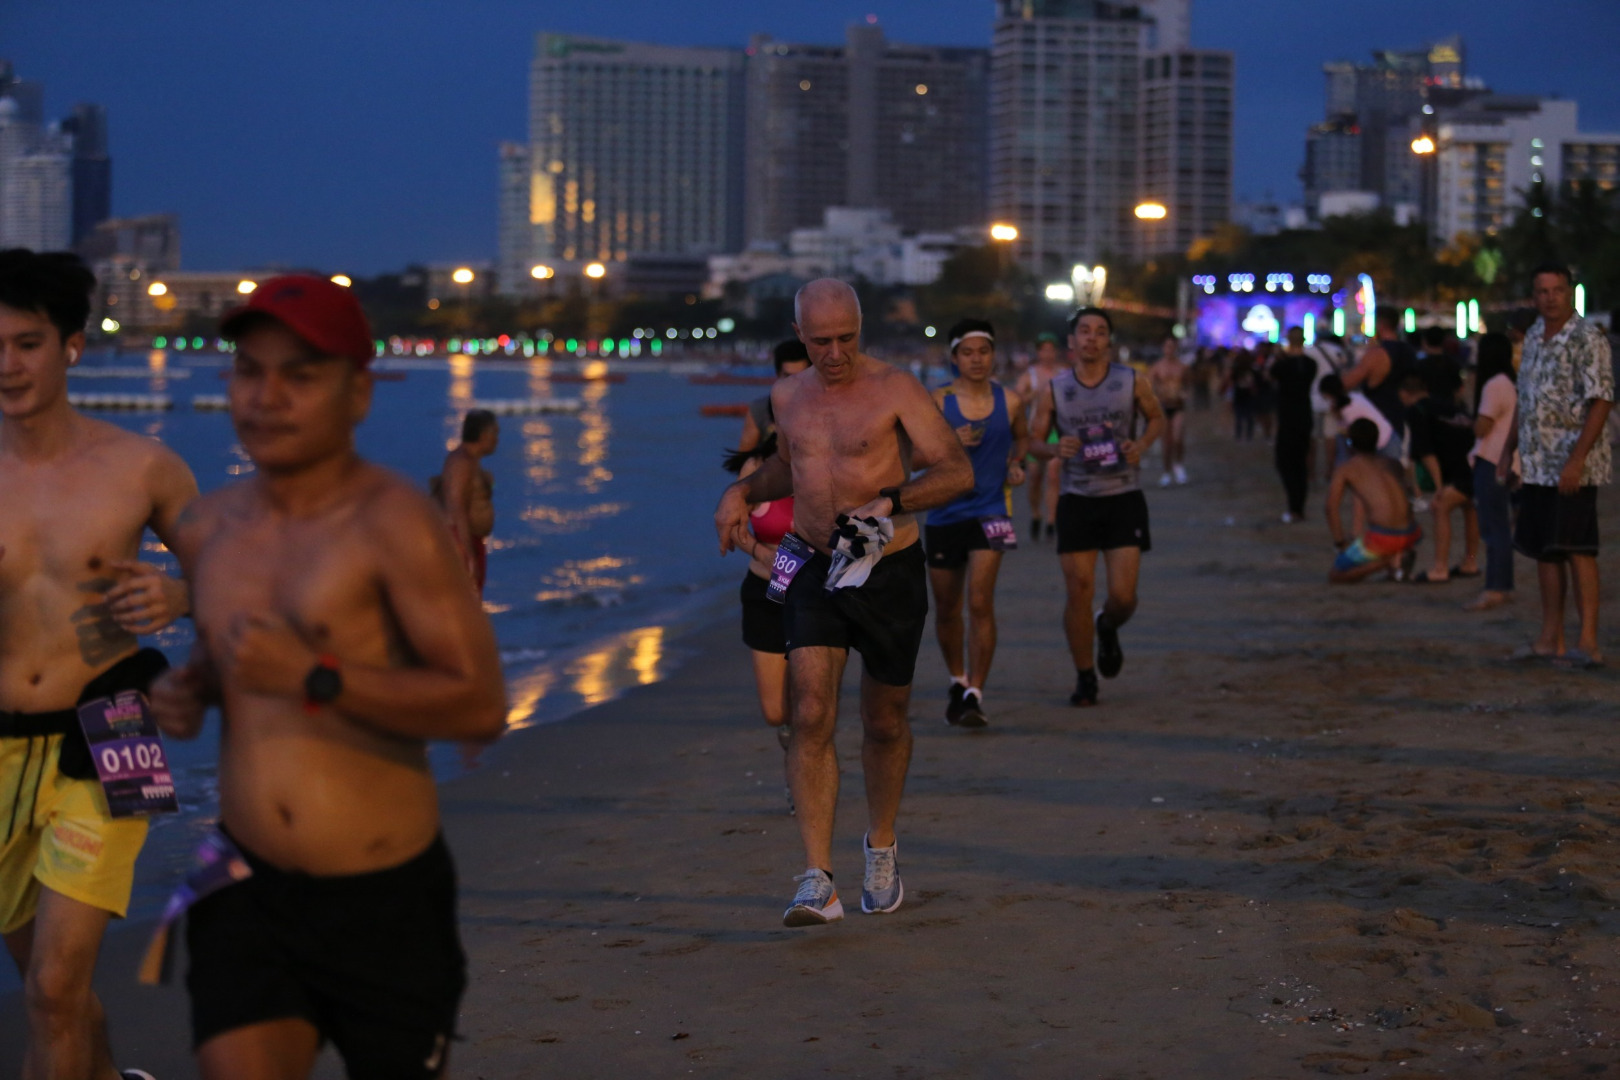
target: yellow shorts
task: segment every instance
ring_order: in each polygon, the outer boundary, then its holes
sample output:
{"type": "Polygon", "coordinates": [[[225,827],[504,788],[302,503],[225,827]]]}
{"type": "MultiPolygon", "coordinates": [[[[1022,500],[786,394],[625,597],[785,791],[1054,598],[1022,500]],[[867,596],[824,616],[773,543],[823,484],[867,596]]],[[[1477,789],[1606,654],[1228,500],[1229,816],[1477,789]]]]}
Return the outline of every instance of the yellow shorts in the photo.
{"type": "Polygon", "coordinates": [[[0,933],[11,933],[33,920],[41,886],[122,918],[126,914],[131,894],[135,862],[147,836],[148,820],[142,817],[111,819],[100,783],[96,780],[75,780],[58,773],[58,757],[63,736],[0,738],[0,921],[0,933]]]}

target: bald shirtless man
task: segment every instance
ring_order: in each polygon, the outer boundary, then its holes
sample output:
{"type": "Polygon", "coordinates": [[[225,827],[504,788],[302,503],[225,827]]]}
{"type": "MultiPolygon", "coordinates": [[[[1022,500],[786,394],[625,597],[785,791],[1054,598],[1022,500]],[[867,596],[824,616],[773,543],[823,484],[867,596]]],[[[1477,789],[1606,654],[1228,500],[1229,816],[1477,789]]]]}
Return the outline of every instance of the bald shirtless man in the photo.
{"type": "Polygon", "coordinates": [[[913,513],[944,504],[972,489],[974,477],[967,455],[927,391],[915,377],[860,353],[861,311],[854,291],[841,281],[820,278],[801,289],[795,301],[795,330],[808,349],[812,369],[776,383],[771,394],[779,441],[778,455],[726,490],[714,515],[722,554],[744,541],[751,504],[794,496],[794,526],[774,564],[779,581],[796,562],[789,540],[800,540],[809,554],[791,577],[784,599],[791,700],[788,770],[807,866],[783,922],[789,926],[817,925],[841,918],[844,911],[832,878],[831,843],[839,781],[833,740],[842,675],[850,647],[862,653],[863,766],[868,808],[862,911],[893,912],[903,900],[894,829],[913,745],[907,714],[913,673],[927,615],[926,568],[913,513]],[[893,535],[860,585],[828,589],[835,541],[867,518],[892,522],[893,535]]]}
{"type": "Polygon", "coordinates": [[[67,402],[67,371],[82,357],[94,278],[74,255],[0,251],[0,795],[5,837],[0,844],[0,930],[24,980],[28,1038],[19,1075],[29,1080],[115,1080],[101,1005],[92,990],[92,976],[108,919],[126,914],[136,859],[148,830],[145,816],[112,817],[74,706],[122,690],[145,690],[165,661],[155,650],[137,650],[137,635],[163,628],[189,606],[185,587],[135,560],[146,528],[168,544],[183,509],[197,492],[187,465],[157,442],[79,414],[67,402]]]}
{"type": "Polygon", "coordinates": [[[291,276],[266,280],[221,328],[237,347],[227,395],[235,431],[257,472],[199,501],[183,516],[175,548],[194,594],[199,640],[187,664],[154,686],[153,709],[166,734],[195,737],[210,703],[222,707],[219,843],[234,845],[252,875],[200,899],[187,918],[193,1038],[206,1080],[307,1077],[323,1040],[332,1041],[353,1077],[443,1077],[465,976],[455,914],[455,880],[424,745],[428,739],[492,741],[504,728],[505,698],[493,631],[467,581],[455,544],[438,509],[406,479],[359,458],[353,432],[369,410],[371,338],[364,316],[349,290],[316,277],[291,276]]]}

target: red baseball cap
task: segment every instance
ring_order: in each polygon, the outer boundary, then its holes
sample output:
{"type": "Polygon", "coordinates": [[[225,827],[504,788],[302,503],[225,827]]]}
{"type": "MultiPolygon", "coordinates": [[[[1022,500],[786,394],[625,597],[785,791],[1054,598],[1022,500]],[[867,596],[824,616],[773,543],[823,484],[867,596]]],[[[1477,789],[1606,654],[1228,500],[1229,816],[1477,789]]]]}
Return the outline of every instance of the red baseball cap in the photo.
{"type": "Polygon", "coordinates": [[[274,318],[323,355],[349,358],[364,367],[374,358],[375,352],[370,325],[351,289],[313,275],[285,275],[275,277],[258,284],[245,303],[226,314],[220,324],[222,335],[235,339],[234,331],[245,317],[257,313],[274,318]]]}

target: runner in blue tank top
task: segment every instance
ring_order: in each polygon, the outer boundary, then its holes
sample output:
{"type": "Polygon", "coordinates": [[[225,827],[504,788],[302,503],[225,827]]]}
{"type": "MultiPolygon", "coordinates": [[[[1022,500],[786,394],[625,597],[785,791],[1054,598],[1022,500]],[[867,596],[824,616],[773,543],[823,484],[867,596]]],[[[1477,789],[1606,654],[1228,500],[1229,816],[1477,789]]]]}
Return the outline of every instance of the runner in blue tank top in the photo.
{"type": "Polygon", "coordinates": [[[1029,439],[1023,401],[991,380],[995,365],[994,332],[989,321],[965,318],[949,330],[951,357],[958,373],[954,382],[933,392],[933,397],[964,446],[974,470],[974,490],[929,512],[924,539],[936,612],[936,632],[951,679],[945,715],[948,724],[982,728],[988,722],[982,707],[982,694],[995,649],[994,591],[1003,552],[1014,546],[1010,488],[1024,482],[1022,463],[1029,439]],[[971,619],[965,667],[963,604],[965,590],[971,619]]]}
{"type": "Polygon", "coordinates": [[[1038,403],[1033,433],[1038,453],[1047,452],[1046,439],[1052,430],[1060,435],[1056,456],[1063,461],[1062,490],[1058,505],[1058,551],[1066,585],[1065,631],[1077,672],[1077,687],[1070,704],[1085,706],[1097,703],[1097,675],[1113,678],[1124,664],[1118,632],[1135,611],[1141,554],[1151,548],[1146,501],[1138,482],[1142,456],[1163,433],[1166,421],[1147,377],[1122,364],[1112,363],[1112,318],[1100,308],[1082,308],[1069,319],[1070,343],[1076,364],[1053,379],[1049,391],[1038,403]],[[1103,552],[1107,576],[1107,601],[1092,619],[1097,552],[1103,552]],[[1138,420],[1146,423],[1138,435],[1138,420]]]}

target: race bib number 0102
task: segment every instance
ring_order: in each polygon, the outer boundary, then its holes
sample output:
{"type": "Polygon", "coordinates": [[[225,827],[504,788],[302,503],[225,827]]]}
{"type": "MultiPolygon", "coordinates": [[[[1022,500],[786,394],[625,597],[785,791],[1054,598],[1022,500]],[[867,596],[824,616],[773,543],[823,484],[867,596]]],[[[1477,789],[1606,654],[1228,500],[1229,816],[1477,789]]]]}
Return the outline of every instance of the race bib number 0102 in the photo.
{"type": "Polygon", "coordinates": [[[161,737],[152,719],[145,694],[137,690],[128,690],[78,706],[77,714],[113,818],[178,812],[174,783],[161,737]]]}
{"type": "Polygon", "coordinates": [[[771,578],[767,588],[767,599],[779,603],[785,603],[787,592],[793,580],[814,553],[810,545],[792,533],[788,533],[783,538],[776,551],[771,568],[771,578]]]}

